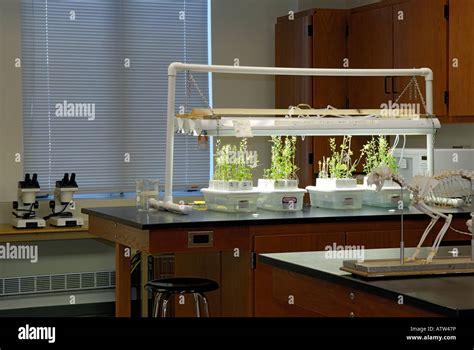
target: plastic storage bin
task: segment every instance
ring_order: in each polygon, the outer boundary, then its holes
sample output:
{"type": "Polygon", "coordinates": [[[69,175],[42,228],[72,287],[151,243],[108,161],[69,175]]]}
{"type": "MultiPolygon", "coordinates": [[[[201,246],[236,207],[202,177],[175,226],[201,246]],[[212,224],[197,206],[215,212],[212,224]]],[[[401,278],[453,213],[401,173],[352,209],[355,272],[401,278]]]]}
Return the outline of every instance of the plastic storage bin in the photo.
{"type": "Polygon", "coordinates": [[[360,209],[362,205],[364,189],[358,187],[354,188],[342,188],[324,189],[313,186],[309,186],[305,188],[309,191],[311,205],[317,207],[333,209],[360,209]]]}
{"type": "Polygon", "coordinates": [[[274,211],[297,211],[302,210],[303,206],[303,201],[306,190],[302,189],[296,189],[292,190],[285,190],[263,191],[260,194],[258,198],[258,207],[264,209],[274,211]]]}
{"type": "Polygon", "coordinates": [[[410,192],[404,188],[403,193],[403,200],[400,188],[392,187],[387,188],[383,187],[379,192],[374,189],[370,188],[366,188],[363,195],[363,204],[365,205],[378,207],[391,208],[397,208],[401,199],[403,201],[405,207],[410,203],[410,192]]]}
{"type": "Polygon", "coordinates": [[[242,191],[226,191],[210,189],[205,188],[200,191],[204,194],[205,201],[208,209],[217,211],[239,213],[237,212],[252,213],[257,211],[257,201],[260,192],[254,189],[242,191]]]}

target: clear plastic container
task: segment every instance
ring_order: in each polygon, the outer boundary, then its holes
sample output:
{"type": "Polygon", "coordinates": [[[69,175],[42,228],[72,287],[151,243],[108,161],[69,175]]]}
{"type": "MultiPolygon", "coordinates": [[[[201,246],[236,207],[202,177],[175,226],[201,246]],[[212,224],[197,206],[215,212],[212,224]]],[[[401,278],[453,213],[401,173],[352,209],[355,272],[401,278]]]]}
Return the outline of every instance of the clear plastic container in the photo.
{"type": "Polygon", "coordinates": [[[204,196],[207,208],[210,210],[225,212],[239,213],[237,212],[253,213],[257,211],[257,205],[258,197],[260,192],[256,190],[246,191],[224,191],[205,188],[200,191],[204,194],[204,196]]]}
{"type": "Polygon", "coordinates": [[[303,200],[306,190],[302,189],[297,189],[293,190],[283,190],[265,191],[260,194],[258,198],[258,207],[264,209],[274,211],[295,211],[302,210],[303,206],[303,200]]]}
{"type": "Polygon", "coordinates": [[[310,201],[312,206],[317,207],[333,209],[360,209],[362,206],[363,194],[364,190],[362,188],[342,189],[333,189],[329,190],[323,189],[319,189],[313,185],[306,187],[310,195],[310,201]]]}
{"type": "MultiPolygon", "coordinates": [[[[397,208],[402,197],[400,188],[382,188],[379,192],[373,189],[365,189],[363,196],[363,204],[365,205],[378,207],[391,208],[397,208]]],[[[407,190],[403,190],[403,201],[405,208],[410,202],[410,192],[407,190]]]]}

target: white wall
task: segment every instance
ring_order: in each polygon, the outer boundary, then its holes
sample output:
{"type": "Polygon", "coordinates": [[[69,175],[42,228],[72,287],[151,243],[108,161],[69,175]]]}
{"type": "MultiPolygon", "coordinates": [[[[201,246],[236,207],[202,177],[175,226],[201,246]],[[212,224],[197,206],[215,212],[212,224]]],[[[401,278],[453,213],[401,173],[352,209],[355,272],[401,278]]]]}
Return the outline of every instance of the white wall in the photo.
{"type": "Polygon", "coordinates": [[[15,162],[15,153],[22,153],[23,126],[22,113],[22,98],[21,75],[21,68],[15,68],[15,59],[21,57],[20,5],[20,1],[16,0],[2,0],[0,4],[0,201],[10,201],[15,199],[16,195],[16,184],[22,172],[22,164],[15,162]]]}
{"type": "MultiPolygon", "coordinates": [[[[277,17],[285,15],[290,11],[298,11],[298,0],[237,0],[214,0],[212,4],[212,58],[214,64],[233,65],[235,57],[239,59],[240,65],[261,66],[275,66],[274,27],[277,17]]],[[[274,78],[269,76],[255,76],[213,75],[214,107],[274,108],[274,95],[274,78]]],[[[248,140],[249,150],[257,150],[259,157],[260,165],[255,173],[254,179],[261,177],[264,168],[269,166],[270,144],[267,138],[258,137],[248,140]]],[[[239,142],[234,138],[223,138],[224,143],[239,142]]]]}

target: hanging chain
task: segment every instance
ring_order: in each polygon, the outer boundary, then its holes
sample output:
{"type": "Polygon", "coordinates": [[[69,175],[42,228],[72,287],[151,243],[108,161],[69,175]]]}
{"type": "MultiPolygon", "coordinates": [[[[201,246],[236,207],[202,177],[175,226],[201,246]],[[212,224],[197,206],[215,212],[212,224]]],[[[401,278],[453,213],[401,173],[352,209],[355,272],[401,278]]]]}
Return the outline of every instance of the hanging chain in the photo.
{"type": "Polygon", "coordinates": [[[187,91],[188,97],[190,97],[191,93],[191,83],[197,91],[205,105],[206,105],[211,112],[212,116],[216,115],[215,114],[208,100],[205,95],[199,87],[197,83],[192,74],[188,71],[186,71],[187,91]]]}
{"type": "MultiPolygon", "coordinates": [[[[409,88],[410,90],[409,94],[409,98],[415,97],[415,99],[419,96],[421,100],[422,105],[426,114],[432,122],[433,114],[428,112],[427,107],[427,105],[420,88],[417,80],[416,76],[413,76],[407,85],[396,99],[395,104],[397,104],[409,88]]],[[[434,134],[433,135],[433,146],[435,143],[436,139],[436,135],[438,130],[436,129],[434,134]]],[[[433,123],[433,127],[434,129],[434,125],[433,123]]]]}

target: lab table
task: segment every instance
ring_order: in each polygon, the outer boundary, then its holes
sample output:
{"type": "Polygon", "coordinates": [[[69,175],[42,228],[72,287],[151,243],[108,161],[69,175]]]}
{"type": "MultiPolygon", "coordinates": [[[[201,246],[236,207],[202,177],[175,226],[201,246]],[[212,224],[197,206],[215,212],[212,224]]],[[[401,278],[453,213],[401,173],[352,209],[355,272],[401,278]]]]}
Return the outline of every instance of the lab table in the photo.
{"type": "MultiPolygon", "coordinates": [[[[474,274],[453,274],[395,278],[375,278],[369,279],[358,277],[340,269],[344,259],[328,259],[326,252],[300,252],[289,253],[263,254],[259,256],[260,262],[272,267],[273,283],[269,287],[273,292],[274,303],[285,303],[286,316],[298,316],[369,317],[474,317],[474,274]],[[292,302],[288,303],[289,295],[292,302]]],[[[400,253],[400,249],[376,249],[365,251],[365,259],[397,259],[400,253]]],[[[450,256],[451,247],[440,247],[438,257],[450,256]]],[[[470,247],[460,247],[459,255],[471,255],[470,247]]],[[[406,257],[413,253],[414,248],[407,248],[406,257]]]]}
{"type": "MultiPolygon", "coordinates": [[[[226,213],[196,210],[188,215],[180,215],[162,211],[156,212],[140,212],[134,207],[82,208],[83,213],[89,216],[89,233],[115,243],[116,259],[116,316],[131,316],[131,279],[130,275],[131,249],[142,251],[142,282],[149,278],[146,256],[160,254],[173,254],[175,258],[174,276],[197,276],[216,280],[220,286],[219,290],[211,293],[209,300],[212,316],[266,316],[271,307],[267,305],[271,291],[266,287],[271,278],[269,267],[258,262],[257,254],[264,253],[302,251],[320,251],[330,244],[362,244],[369,248],[397,247],[399,241],[401,218],[400,212],[383,208],[367,207],[357,210],[336,210],[308,207],[296,212],[276,212],[260,210],[255,213],[226,213]]],[[[415,246],[430,218],[412,209],[405,209],[403,217],[406,246],[415,246]]],[[[471,210],[453,210],[453,224],[459,229],[463,228],[471,210]]],[[[469,237],[449,232],[444,240],[458,244],[469,243],[469,237]]],[[[148,296],[142,287],[142,313],[146,314],[148,296]]],[[[177,315],[192,316],[187,309],[176,304],[177,315]]],[[[427,244],[433,242],[428,239],[427,244]]]]}

